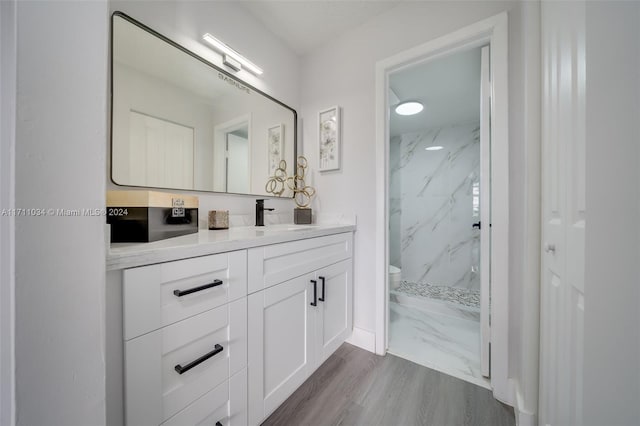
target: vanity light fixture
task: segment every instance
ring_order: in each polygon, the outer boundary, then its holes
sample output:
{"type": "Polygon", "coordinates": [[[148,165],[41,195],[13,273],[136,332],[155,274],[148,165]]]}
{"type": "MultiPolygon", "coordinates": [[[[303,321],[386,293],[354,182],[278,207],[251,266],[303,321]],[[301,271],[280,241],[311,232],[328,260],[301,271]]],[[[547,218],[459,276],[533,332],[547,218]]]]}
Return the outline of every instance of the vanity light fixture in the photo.
{"type": "Polygon", "coordinates": [[[442,150],[443,148],[443,146],[439,146],[433,145],[435,146],[429,146],[425,148],[425,150],[430,151],[435,151],[442,150]]]}
{"type": "Polygon", "coordinates": [[[395,112],[400,115],[413,115],[421,112],[424,108],[423,104],[419,102],[413,101],[410,101],[401,103],[395,108],[395,112]]]}
{"type": "Polygon", "coordinates": [[[263,74],[263,70],[252,62],[236,51],[210,34],[207,33],[203,35],[203,40],[210,44],[217,50],[223,54],[223,62],[232,68],[238,70],[243,67],[257,75],[263,74]],[[242,67],[237,65],[239,63],[242,67]]]}

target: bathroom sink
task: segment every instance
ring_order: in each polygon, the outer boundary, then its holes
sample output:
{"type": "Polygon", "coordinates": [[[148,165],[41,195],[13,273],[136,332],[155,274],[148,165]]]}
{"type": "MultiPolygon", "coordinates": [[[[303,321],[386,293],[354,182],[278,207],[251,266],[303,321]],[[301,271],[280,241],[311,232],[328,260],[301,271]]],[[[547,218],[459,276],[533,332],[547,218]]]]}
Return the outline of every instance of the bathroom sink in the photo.
{"type": "Polygon", "coordinates": [[[271,234],[275,234],[283,232],[290,232],[299,231],[317,228],[317,225],[306,225],[284,224],[275,224],[273,225],[266,225],[262,227],[248,226],[234,227],[230,228],[230,232],[240,236],[249,235],[262,236],[271,234]]]}
{"type": "Polygon", "coordinates": [[[263,227],[263,230],[267,232],[272,231],[293,231],[309,229],[316,228],[318,225],[305,225],[285,224],[276,224],[272,225],[267,225],[263,227]]]}

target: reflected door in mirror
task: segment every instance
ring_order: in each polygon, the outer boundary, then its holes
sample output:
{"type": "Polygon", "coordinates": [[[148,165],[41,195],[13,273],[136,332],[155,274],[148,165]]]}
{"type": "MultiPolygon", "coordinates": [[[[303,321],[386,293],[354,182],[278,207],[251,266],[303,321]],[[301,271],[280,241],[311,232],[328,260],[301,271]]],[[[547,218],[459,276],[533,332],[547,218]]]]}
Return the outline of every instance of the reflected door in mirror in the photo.
{"type": "Polygon", "coordinates": [[[129,141],[130,169],[130,181],[132,185],[184,189],[194,189],[193,174],[194,132],[192,128],[132,111],[130,111],[130,136],[129,141]]]}
{"type": "MultiPolygon", "coordinates": [[[[296,143],[296,112],[288,107],[122,13],[116,12],[113,16],[112,35],[112,67],[111,176],[114,183],[121,185],[260,195],[266,195],[265,185],[272,173],[272,165],[280,158],[287,160],[289,176],[295,173],[296,143]]],[[[286,192],[283,196],[294,195],[286,192]]]]}

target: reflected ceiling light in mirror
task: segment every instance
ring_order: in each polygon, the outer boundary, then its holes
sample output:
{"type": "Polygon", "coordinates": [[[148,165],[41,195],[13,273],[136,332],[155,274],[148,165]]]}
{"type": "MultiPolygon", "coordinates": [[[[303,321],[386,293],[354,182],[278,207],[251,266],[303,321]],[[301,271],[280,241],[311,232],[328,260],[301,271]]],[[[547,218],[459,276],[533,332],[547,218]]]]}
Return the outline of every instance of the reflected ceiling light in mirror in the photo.
{"type": "Polygon", "coordinates": [[[430,151],[435,151],[442,150],[443,148],[443,146],[437,146],[433,145],[435,146],[429,146],[425,148],[425,150],[430,151]]]}
{"type": "Polygon", "coordinates": [[[203,35],[203,40],[212,45],[215,49],[234,60],[238,62],[246,69],[257,75],[263,75],[263,70],[252,62],[236,51],[227,45],[210,34],[207,33],[203,35]]]}
{"type": "Polygon", "coordinates": [[[412,101],[407,101],[409,102],[404,102],[395,107],[395,112],[400,115],[413,115],[418,113],[422,111],[424,107],[420,102],[412,101]]]}

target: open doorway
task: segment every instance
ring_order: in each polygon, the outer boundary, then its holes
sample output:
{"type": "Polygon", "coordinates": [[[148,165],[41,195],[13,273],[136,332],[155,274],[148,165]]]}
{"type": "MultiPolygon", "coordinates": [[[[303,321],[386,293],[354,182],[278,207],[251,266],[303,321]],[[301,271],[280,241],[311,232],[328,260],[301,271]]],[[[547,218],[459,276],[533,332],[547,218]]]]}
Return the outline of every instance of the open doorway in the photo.
{"type": "MultiPolygon", "coordinates": [[[[487,189],[481,189],[483,184],[490,183],[490,196],[488,201],[480,201],[481,233],[490,233],[490,238],[480,238],[480,304],[481,367],[482,375],[489,374],[489,381],[482,379],[477,381],[492,388],[494,397],[504,402],[513,403],[513,390],[508,379],[509,357],[508,333],[509,327],[509,178],[508,33],[508,17],[506,13],[502,13],[396,54],[376,63],[376,188],[378,195],[376,201],[376,302],[375,348],[377,354],[383,355],[394,348],[390,345],[391,305],[390,297],[391,269],[390,215],[392,207],[390,185],[391,149],[390,108],[394,100],[390,92],[390,82],[393,75],[421,64],[431,63],[461,53],[488,46],[490,81],[483,81],[490,96],[482,100],[486,104],[480,108],[489,115],[490,131],[490,152],[481,152],[481,159],[490,159],[490,163],[481,161],[481,173],[490,178],[480,179],[479,198],[489,193],[487,189]],[[481,215],[490,213],[490,219],[481,215]],[[489,301],[491,320],[489,324],[489,301]],[[483,289],[482,285],[488,285],[488,289],[483,289]],[[484,262],[490,258],[490,264],[484,262]]],[[[398,93],[396,103],[410,99],[398,99],[406,94],[398,93]]],[[[425,110],[432,106],[425,105],[425,110]]]]}
{"type": "Polygon", "coordinates": [[[478,46],[429,61],[421,61],[389,75],[389,248],[389,352],[462,379],[484,386],[489,387],[489,348],[488,333],[482,333],[482,326],[488,326],[489,306],[481,303],[483,294],[488,294],[490,199],[489,46],[478,46]]]}
{"type": "Polygon", "coordinates": [[[214,128],[213,165],[213,187],[215,191],[234,193],[250,193],[251,179],[251,115],[245,115],[232,120],[218,124],[214,128]]]}
{"type": "Polygon", "coordinates": [[[248,124],[231,132],[226,133],[226,174],[225,178],[226,184],[225,192],[240,193],[246,193],[250,192],[250,186],[249,175],[245,172],[250,169],[250,157],[248,133],[248,124]]]}

